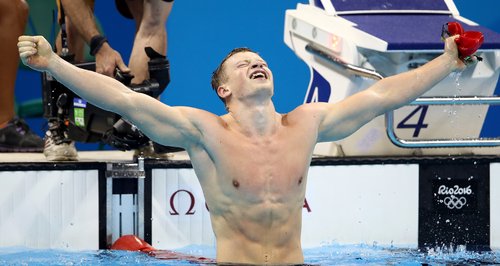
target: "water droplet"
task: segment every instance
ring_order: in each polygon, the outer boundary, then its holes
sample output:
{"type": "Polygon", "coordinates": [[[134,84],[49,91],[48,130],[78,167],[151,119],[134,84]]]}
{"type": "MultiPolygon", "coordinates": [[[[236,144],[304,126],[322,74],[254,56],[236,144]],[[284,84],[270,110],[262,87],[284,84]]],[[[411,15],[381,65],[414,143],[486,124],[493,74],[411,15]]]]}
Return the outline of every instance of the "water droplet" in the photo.
{"type": "Polygon", "coordinates": [[[461,72],[457,72],[455,75],[455,83],[458,90],[460,90],[460,84],[461,72]]]}

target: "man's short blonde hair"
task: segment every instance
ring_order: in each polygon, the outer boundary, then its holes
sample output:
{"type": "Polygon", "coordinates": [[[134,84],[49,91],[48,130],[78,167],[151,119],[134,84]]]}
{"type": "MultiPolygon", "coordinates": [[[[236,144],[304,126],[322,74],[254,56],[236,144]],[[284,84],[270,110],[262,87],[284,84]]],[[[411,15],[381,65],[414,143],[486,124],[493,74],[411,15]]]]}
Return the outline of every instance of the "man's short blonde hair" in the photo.
{"type": "MultiPolygon", "coordinates": [[[[249,52],[256,53],[256,52],[248,48],[244,47],[239,47],[241,48],[236,48],[229,52],[227,56],[222,60],[220,64],[212,74],[211,85],[214,91],[217,93],[217,88],[223,83],[227,80],[227,76],[224,71],[224,64],[229,58],[235,54],[242,52],[249,52]]],[[[222,101],[226,104],[225,100],[222,98],[217,94],[222,101]]]]}

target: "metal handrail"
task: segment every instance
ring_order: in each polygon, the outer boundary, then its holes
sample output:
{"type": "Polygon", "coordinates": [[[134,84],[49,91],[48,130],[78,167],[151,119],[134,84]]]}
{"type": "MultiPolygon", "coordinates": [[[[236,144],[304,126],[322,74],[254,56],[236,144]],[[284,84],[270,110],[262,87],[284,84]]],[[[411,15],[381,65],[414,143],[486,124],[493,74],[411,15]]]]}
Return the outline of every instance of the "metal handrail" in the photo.
{"type": "Polygon", "coordinates": [[[348,71],[356,75],[361,76],[368,78],[379,80],[384,78],[384,76],[374,70],[364,68],[344,62],[344,61],[332,54],[326,49],[314,44],[309,44],[304,48],[312,54],[320,57],[331,63],[348,71]]]}
{"type": "MultiPolygon", "coordinates": [[[[386,131],[389,138],[394,145],[405,148],[434,148],[457,147],[489,147],[500,146],[500,138],[466,138],[444,139],[430,139],[408,140],[399,138],[394,131],[394,112],[390,111],[385,114],[386,131]]],[[[481,105],[485,104],[492,105],[500,105],[500,97],[496,96],[462,96],[458,97],[420,97],[407,105],[454,105],[458,104],[465,105],[481,105]]],[[[384,76],[374,70],[364,68],[347,63],[334,55],[327,49],[314,44],[308,44],[305,48],[309,53],[318,56],[334,65],[342,68],[353,74],[377,80],[384,78],[384,76]]]]}
{"type": "MultiPolygon", "coordinates": [[[[390,111],[385,114],[385,118],[386,132],[392,143],[400,147],[407,148],[434,148],[457,147],[491,147],[500,146],[500,138],[465,138],[443,139],[430,139],[408,140],[400,138],[394,133],[394,112],[390,111]]],[[[407,105],[452,105],[456,104],[461,105],[481,105],[485,104],[492,105],[500,105],[500,97],[496,96],[462,96],[460,97],[421,97],[410,103],[407,105]]]]}

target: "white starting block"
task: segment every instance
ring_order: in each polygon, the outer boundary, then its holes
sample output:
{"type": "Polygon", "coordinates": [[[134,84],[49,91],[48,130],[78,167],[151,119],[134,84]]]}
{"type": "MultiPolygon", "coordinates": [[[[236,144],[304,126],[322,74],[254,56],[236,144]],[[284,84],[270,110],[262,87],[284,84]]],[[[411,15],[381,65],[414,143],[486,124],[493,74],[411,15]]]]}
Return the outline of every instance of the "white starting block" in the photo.
{"type": "Polygon", "coordinates": [[[444,45],[440,37],[442,26],[448,22],[457,21],[463,25],[465,31],[473,30],[483,32],[485,42],[477,53],[484,61],[460,73],[453,73],[412,104],[375,119],[349,137],[337,142],[317,144],[315,155],[342,156],[371,156],[461,154],[499,154],[500,134],[492,136],[488,132],[493,126],[485,122],[487,116],[491,118],[490,106],[500,104],[500,97],[493,96],[500,93],[499,75],[500,71],[500,34],[494,32],[460,16],[452,0],[422,0],[418,1],[392,0],[377,1],[371,0],[354,1],[346,0],[310,0],[310,4],[298,4],[296,10],[286,10],[284,41],[310,68],[311,80],[303,102],[337,102],[357,92],[367,88],[379,79],[419,67],[442,53],[444,45]]]}

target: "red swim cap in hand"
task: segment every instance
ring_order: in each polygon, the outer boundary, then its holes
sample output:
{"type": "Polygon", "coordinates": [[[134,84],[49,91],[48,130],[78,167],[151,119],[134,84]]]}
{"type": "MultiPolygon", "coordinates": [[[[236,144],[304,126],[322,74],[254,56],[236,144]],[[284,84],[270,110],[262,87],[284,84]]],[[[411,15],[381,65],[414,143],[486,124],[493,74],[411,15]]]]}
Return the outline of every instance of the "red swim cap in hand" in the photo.
{"type": "Polygon", "coordinates": [[[459,52],[459,56],[462,60],[466,60],[477,51],[484,41],[484,37],[482,33],[477,31],[470,31],[464,32],[464,31],[460,23],[456,22],[450,22],[443,25],[441,37],[444,39],[450,36],[459,35],[455,40],[459,52]]]}
{"type": "Polygon", "coordinates": [[[450,22],[443,25],[442,32],[442,37],[445,38],[450,37],[448,36],[460,35],[464,33],[463,27],[462,27],[460,23],[456,22],[450,22]]]}

